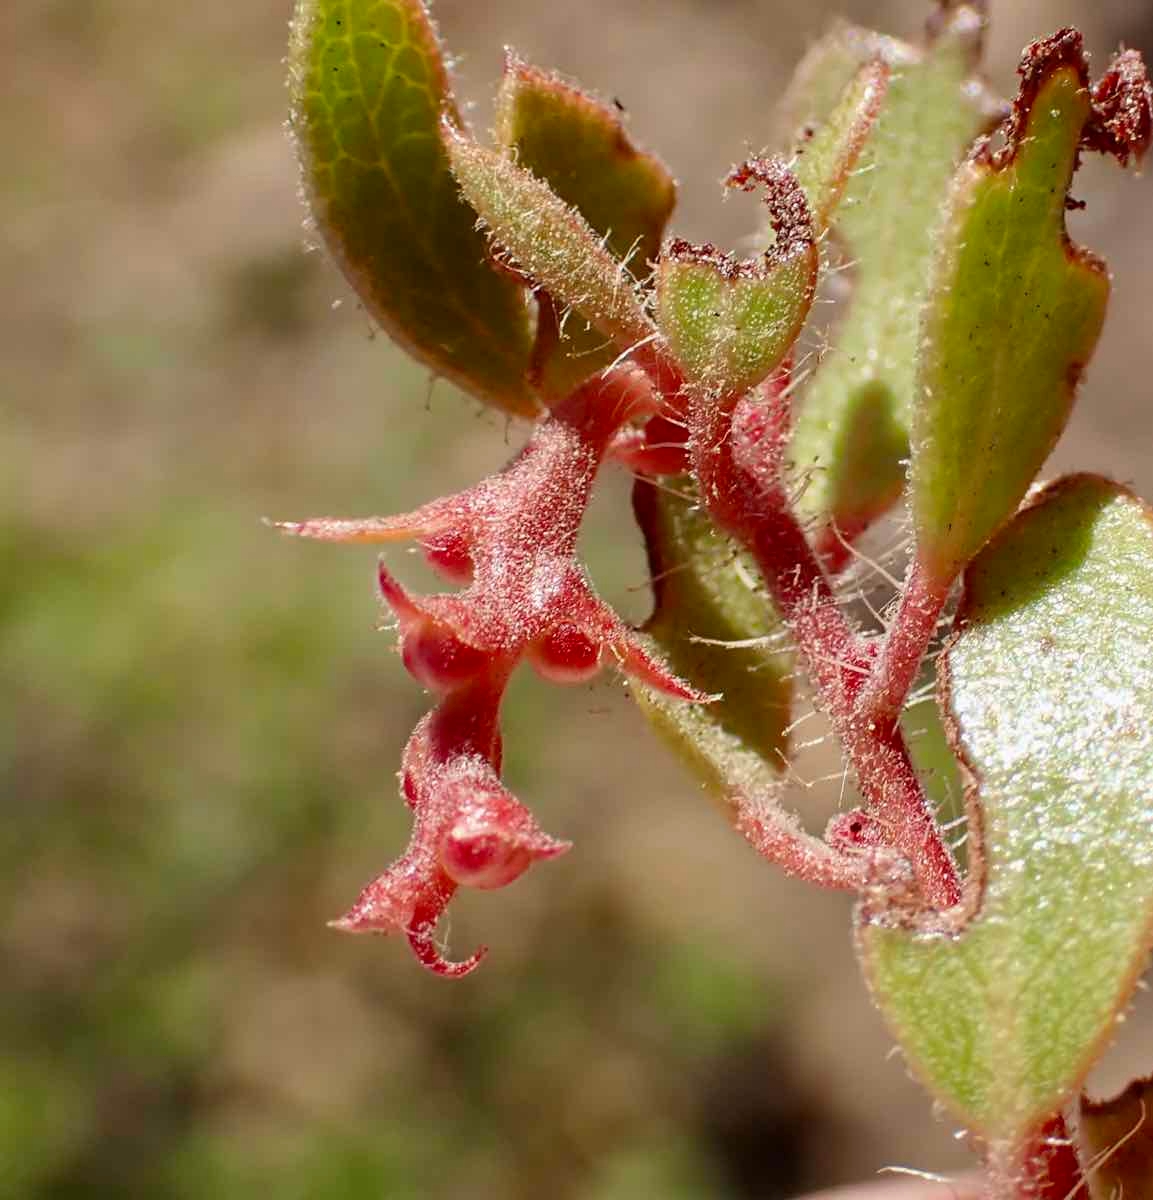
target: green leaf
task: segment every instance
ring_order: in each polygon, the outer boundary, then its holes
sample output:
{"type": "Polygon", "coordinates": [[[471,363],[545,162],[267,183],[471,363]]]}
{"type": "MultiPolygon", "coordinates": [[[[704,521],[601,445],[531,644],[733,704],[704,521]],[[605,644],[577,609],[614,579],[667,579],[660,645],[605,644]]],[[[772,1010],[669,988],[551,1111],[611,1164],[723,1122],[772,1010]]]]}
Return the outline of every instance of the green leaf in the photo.
{"type": "Polygon", "coordinates": [[[442,130],[454,173],[463,193],[488,226],[494,241],[510,256],[513,264],[550,293],[557,302],[574,308],[603,335],[624,349],[651,338],[655,330],[645,311],[632,275],[602,244],[601,239],[580,213],[565,203],[547,184],[497,151],[479,145],[446,124],[442,130]]]}
{"type": "MultiPolygon", "coordinates": [[[[517,163],[548,184],[565,203],[576,208],[638,282],[645,280],[659,253],[662,236],[676,200],[675,182],[658,158],[639,149],[626,134],[620,112],[554,75],[548,74],[509,55],[496,106],[495,134],[498,143],[509,150],[517,163]]],[[[551,396],[563,395],[614,358],[617,351],[581,318],[574,316],[563,322],[558,343],[538,356],[537,367],[543,392],[551,396]]]]}
{"type": "Polygon", "coordinates": [[[531,415],[540,407],[526,380],[532,345],[532,326],[526,293],[519,282],[491,266],[484,237],[476,229],[476,215],[460,197],[437,129],[443,112],[457,121],[441,50],[424,6],[416,0],[297,0],[291,47],[292,126],[300,155],[305,195],[325,244],[372,316],[411,354],[474,395],[509,412],[531,415]]]}
{"type": "Polygon", "coordinates": [[[942,693],[955,749],[967,770],[971,874],[960,910],[936,917],[936,928],[903,928],[902,914],[866,904],[859,915],[859,949],[876,999],[916,1073],[1001,1159],[1009,1161],[1038,1123],[1066,1102],[1111,1034],[1142,970],[1153,930],[1153,727],[1153,525],[1146,507],[1119,486],[1096,477],[1078,476],[1053,484],[969,565],[954,638],[945,654],[942,693]]]}
{"type": "Polygon", "coordinates": [[[777,236],[774,247],[758,259],[740,262],[713,249],[675,240],[666,246],[657,270],[657,323],[688,383],[703,393],[720,397],[739,397],[766,378],[779,365],[796,340],[811,305],[816,282],[818,258],[807,200],[795,177],[778,161],[754,160],[732,174],[728,185],[749,188],[762,184],[777,236]]]}
{"type": "Polygon", "coordinates": [[[882,110],[891,76],[891,67],[879,58],[863,65],[849,81],[837,103],[823,123],[815,130],[807,128],[798,149],[794,172],[807,197],[818,234],[826,228],[843,196],[866,142],[882,110]]]}
{"type": "Polygon", "coordinates": [[[634,696],[656,729],[720,800],[727,801],[738,791],[749,794],[776,789],[786,762],[787,731],[791,718],[793,656],[789,638],[759,583],[760,574],[749,556],[713,527],[697,498],[691,478],[685,476],[654,482],[638,480],[633,505],[645,537],[656,600],[654,614],[644,629],[672,670],[702,692],[723,697],[709,704],[686,704],[647,688],[633,687],[634,696]]]}
{"type": "Polygon", "coordinates": [[[879,58],[893,73],[881,110],[834,216],[832,230],[851,267],[852,292],[826,355],[800,399],[790,454],[795,474],[807,482],[798,505],[805,516],[824,524],[833,522],[850,540],[899,497],[903,484],[902,460],[906,458],[919,320],[940,211],[954,170],[971,142],[990,122],[991,103],[971,77],[979,54],[981,20],[972,6],[960,5],[950,13],[933,42],[923,51],[895,40],[842,25],[813,49],[799,68],[786,108],[794,129],[825,120],[863,62],[879,58]]]}
{"type": "Polygon", "coordinates": [[[1080,40],[1061,35],[1026,52],[1028,67],[1005,148],[996,155],[981,152],[960,169],[953,185],[924,317],[911,468],[911,504],[919,559],[931,577],[947,583],[1017,507],[1065,425],[1079,378],[1094,349],[1103,323],[1110,285],[1105,267],[1096,257],[1070,244],[1065,227],[1066,198],[1092,108],[1080,40]]]}
{"type": "Polygon", "coordinates": [[[797,155],[794,173],[772,160],[753,160],[733,173],[727,184],[749,190],[758,184],[765,186],[770,228],[770,248],[762,259],[740,263],[712,248],[676,241],[667,246],[657,273],[657,321],[689,383],[706,393],[733,398],[751,389],[778,366],[795,341],[811,305],[819,260],[816,243],[841,197],[880,110],[889,79],[889,67],[875,60],[853,74],[824,126],[809,134],[797,155]]]}

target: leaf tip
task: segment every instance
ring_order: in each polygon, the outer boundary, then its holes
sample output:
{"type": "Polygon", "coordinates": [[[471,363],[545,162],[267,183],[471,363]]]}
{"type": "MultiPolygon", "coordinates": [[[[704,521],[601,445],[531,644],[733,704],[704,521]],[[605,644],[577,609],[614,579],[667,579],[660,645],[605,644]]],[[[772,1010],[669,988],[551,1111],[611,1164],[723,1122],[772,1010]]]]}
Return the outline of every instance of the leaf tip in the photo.
{"type": "Polygon", "coordinates": [[[1086,147],[1115,157],[1123,167],[1132,159],[1139,165],[1153,140],[1153,87],[1150,83],[1147,67],[1139,50],[1123,49],[1113,57],[1106,72],[1094,86],[1092,91],[1093,117],[1086,131],[1086,147]]]}
{"type": "Polygon", "coordinates": [[[768,210],[770,225],[776,237],[775,243],[766,256],[770,261],[782,263],[812,251],[814,243],[812,215],[806,195],[795,175],[782,159],[754,157],[735,167],[724,180],[726,187],[751,192],[759,187],[763,189],[763,200],[768,210]]]}

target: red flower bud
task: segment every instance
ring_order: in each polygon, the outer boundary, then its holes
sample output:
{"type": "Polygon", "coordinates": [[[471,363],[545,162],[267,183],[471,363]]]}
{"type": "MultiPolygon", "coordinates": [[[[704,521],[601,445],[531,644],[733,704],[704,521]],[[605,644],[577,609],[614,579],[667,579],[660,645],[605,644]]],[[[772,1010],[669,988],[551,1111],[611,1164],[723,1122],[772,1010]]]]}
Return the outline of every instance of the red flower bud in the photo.
{"type": "Polygon", "coordinates": [[[569,849],[572,843],[556,840],[543,833],[528,809],[498,785],[477,790],[462,781],[451,788],[457,794],[444,802],[457,806],[457,816],[440,839],[438,850],[441,864],[446,874],[458,884],[484,890],[498,889],[514,881],[535,861],[556,857],[569,849]]]}
{"type": "Polygon", "coordinates": [[[491,657],[462,641],[448,627],[430,620],[418,624],[401,636],[401,654],[405,667],[413,677],[430,689],[436,691],[449,691],[477,678],[488,666],[491,657]]]}
{"type": "Polygon", "coordinates": [[[533,666],[543,678],[551,682],[563,684],[578,684],[593,679],[600,669],[602,645],[572,623],[565,622],[556,626],[544,637],[529,648],[528,657],[533,666]]]}

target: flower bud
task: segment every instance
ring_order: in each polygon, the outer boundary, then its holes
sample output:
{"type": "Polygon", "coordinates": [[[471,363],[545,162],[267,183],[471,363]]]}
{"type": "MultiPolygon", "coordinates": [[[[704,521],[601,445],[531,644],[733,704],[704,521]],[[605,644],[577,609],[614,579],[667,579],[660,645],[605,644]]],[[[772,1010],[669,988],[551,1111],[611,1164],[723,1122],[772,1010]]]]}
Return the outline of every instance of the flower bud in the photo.
{"type": "Polygon", "coordinates": [[[600,643],[573,624],[565,622],[557,625],[529,649],[530,661],[539,674],[548,681],[563,684],[577,684],[586,682],[593,678],[600,670],[602,649],[600,643]]]}
{"type": "Polygon", "coordinates": [[[442,867],[448,876],[458,884],[484,890],[500,888],[514,881],[535,861],[557,856],[569,849],[570,843],[558,841],[543,833],[529,811],[507,792],[493,789],[474,793],[462,805],[458,816],[441,838],[438,849],[442,867]]]}
{"type": "Polygon", "coordinates": [[[488,661],[486,654],[462,641],[445,625],[430,620],[416,623],[401,635],[401,654],[405,667],[413,677],[430,689],[436,691],[451,691],[474,679],[483,672],[488,661]]]}

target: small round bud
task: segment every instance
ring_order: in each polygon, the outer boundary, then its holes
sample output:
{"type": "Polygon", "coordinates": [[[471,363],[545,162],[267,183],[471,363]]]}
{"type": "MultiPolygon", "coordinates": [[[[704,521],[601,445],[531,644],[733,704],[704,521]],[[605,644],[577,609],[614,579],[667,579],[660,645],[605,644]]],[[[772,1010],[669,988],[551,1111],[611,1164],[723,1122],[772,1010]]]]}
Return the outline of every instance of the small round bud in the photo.
{"type": "Polygon", "coordinates": [[[534,857],[530,849],[505,830],[493,825],[474,824],[466,820],[455,824],[443,838],[440,847],[440,858],[445,871],[454,881],[462,885],[484,890],[500,888],[514,881],[531,865],[534,857]]]}
{"type": "Polygon", "coordinates": [[[403,633],[401,640],[401,655],[406,668],[412,676],[431,690],[450,691],[474,679],[483,672],[489,658],[486,654],[462,641],[447,627],[428,620],[403,633]]]}
{"type": "Polygon", "coordinates": [[[443,870],[458,884],[484,890],[500,888],[514,881],[535,861],[554,857],[569,849],[569,843],[553,839],[541,830],[529,810],[499,785],[470,785],[462,781],[456,784],[456,794],[443,797],[446,803],[456,802],[456,816],[441,837],[437,848],[443,870]]]}
{"type": "Polygon", "coordinates": [[[598,673],[601,663],[601,645],[573,624],[560,623],[529,649],[530,661],[540,675],[551,682],[563,684],[579,684],[589,681],[598,673]]]}
{"type": "Polygon", "coordinates": [[[882,827],[875,817],[858,808],[835,815],[828,823],[825,833],[825,840],[831,845],[839,849],[863,849],[884,845],[884,840],[882,827]]]}

